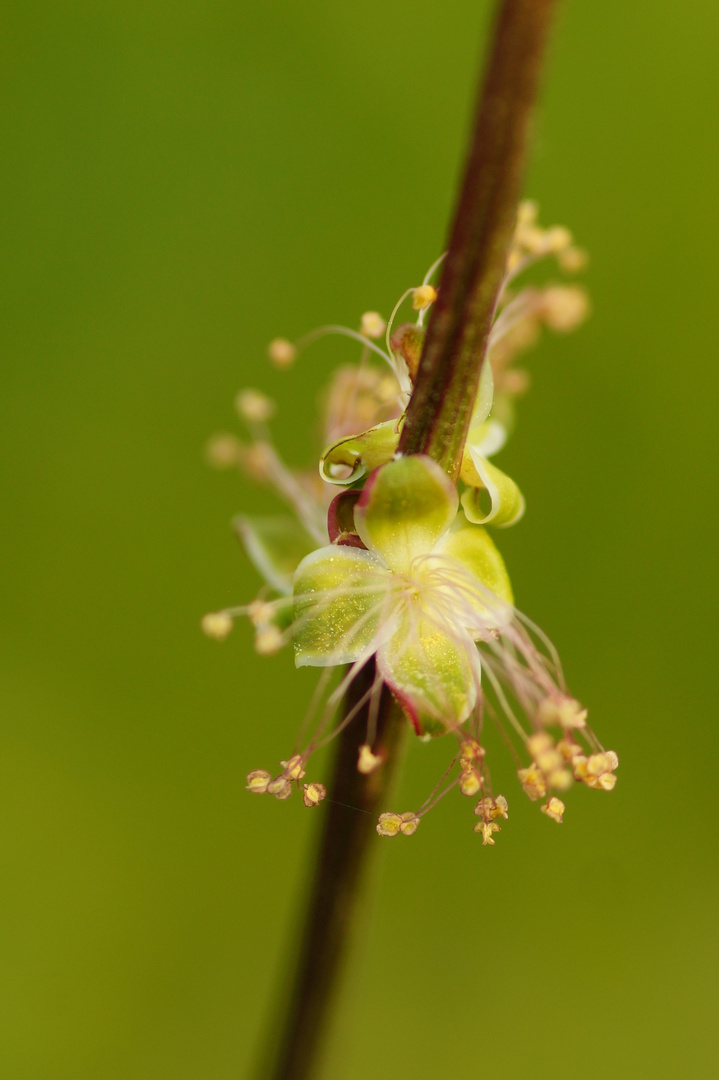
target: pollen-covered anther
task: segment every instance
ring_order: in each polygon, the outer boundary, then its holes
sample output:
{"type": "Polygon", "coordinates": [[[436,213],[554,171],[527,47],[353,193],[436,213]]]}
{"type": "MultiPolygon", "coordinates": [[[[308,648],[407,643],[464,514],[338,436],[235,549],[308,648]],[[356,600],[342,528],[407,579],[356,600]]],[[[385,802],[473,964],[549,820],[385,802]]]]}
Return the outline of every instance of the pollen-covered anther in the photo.
{"type": "Polygon", "coordinates": [[[576,757],[581,756],[583,752],[581,747],[578,743],[574,742],[570,739],[565,738],[557,742],[556,747],[566,762],[571,763],[576,757]]]}
{"type": "Polygon", "coordinates": [[[380,836],[393,837],[397,835],[400,831],[403,821],[402,815],[389,812],[385,812],[380,815],[376,830],[380,836]]]}
{"type": "Polygon", "coordinates": [[[555,285],[544,289],[541,313],[544,321],[548,327],[557,332],[563,333],[572,331],[586,319],[589,313],[589,302],[585,292],[579,285],[555,285]]]}
{"type": "Polygon", "coordinates": [[[290,796],[292,791],[292,783],[283,772],[269,782],[266,789],[268,793],[273,795],[280,800],[284,800],[290,796]]]}
{"type": "Polygon", "coordinates": [[[271,774],[265,770],[255,770],[247,774],[247,790],[254,793],[263,793],[267,792],[269,784],[271,780],[271,774]]]}
{"type": "Polygon", "coordinates": [[[431,305],[437,298],[437,290],[432,286],[427,283],[417,287],[412,290],[412,306],[415,311],[422,311],[431,305]]]}
{"type": "Polygon", "coordinates": [[[460,746],[460,757],[462,761],[470,762],[480,760],[485,756],[485,751],[475,739],[467,739],[462,742],[460,746]]]}
{"type": "Polygon", "coordinates": [[[271,625],[267,625],[259,628],[255,638],[255,649],[258,654],[265,656],[273,655],[281,649],[284,643],[282,634],[278,627],[271,625]]]}
{"type": "Polygon", "coordinates": [[[223,640],[228,636],[232,629],[233,625],[233,619],[227,612],[216,612],[204,615],[201,621],[201,629],[206,636],[215,640],[223,640]]]}
{"type": "Polygon", "coordinates": [[[540,703],[537,713],[537,718],[540,723],[546,726],[560,726],[566,731],[583,729],[586,725],[588,712],[575,699],[568,697],[549,696],[540,703]]]}
{"type": "Polygon", "coordinates": [[[562,270],[569,273],[574,273],[585,269],[589,261],[587,253],[582,249],[575,247],[570,247],[558,254],[558,261],[562,270]]]}
{"type": "Polygon", "coordinates": [[[275,613],[275,606],[268,602],[258,599],[251,602],[247,607],[247,614],[252,623],[255,627],[261,627],[271,623],[275,613]]]}
{"type": "Polygon", "coordinates": [[[413,812],[405,812],[400,815],[401,819],[401,823],[399,827],[402,834],[408,836],[413,835],[416,831],[420,821],[420,818],[413,812]]]}
{"type": "Polygon", "coordinates": [[[297,354],[296,348],[288,339],[278,338],[270,342],[268,349],[268,356],[273,365],[281,369],[286,369],[293,363],[297,354]]]}
{"type": "Polygon", "coordinates": [[[470,767],[462,772],[459,779],[459,787],[462,794],[469,797],[473,797],[481,790],[482,784],[482,777],[478,770],[470,767]]]}
{"type": "Polygon", "coordinates": [[[273,401],[260,391],[253,389],[245,389],[238,394],[235,400],[235,406],[240,417],[249,423],[263,423],[267,421],[273,416],[276,407],[273,401]]]}
{"type": "Polygon", "coordinates": [[[573,780],[572,772],[565,768],[552,770],[546,777],[548,787],[558,791],[566,791],[572,786],[573,780]]]}
{"type": "Polygon", "coordinates": [[[205,455],[208,464],[217,469],[225,469],[235,466],[239,463],[242,450],[241,445],[237,437],[229,433],[217,433],[210,438],[206,446],[205,455]]]}
{"type": "Polygon", "coordinates": [[[545,776],[534,762],[529,767],[518,770],[518,776],[524,791],[533,802],[545,797],[547,790],[545,776]]]}
{"type": "Polygon", "coordinates": [[[508,804],[506,798],[499,794],[496,799],[489,796],[487,796],[479,800],[474,809],[474,813],[487,821],[499,818],[508,819],[508,804]]]}
{"type": "Polygon", "coordinates": [[[291,780],[297,780],[302,779],[305,775],[305,771],[303,767],[304,761],[301,755],[297,754],[292,756],[289,760],[280,762],[284,769],[284,775],[291,780]]]}
{"type": "Polygon", "coordinates": [[[326,789],[324,784],[313,782],[308,784],[304,784],[302,794],[304,805],[308,807],[316,806],[320,802],[326,797],[326,789]]]}
{"type": "Polygon", "coordinates": [[[546,776],[561,768],[564,763],[561,753],[555,748],[552,738],[543,731],[528,738],[526,744],[529,752],[538,767],[546,776]]]}
{"type": "Polygon", "coordinates": [[[617,779],[614,773],[618,765],[618,757],[614,751],[606,751],[588,757],[580,756],[576,757],[573,762],[575,779],[581,780],[589,787],[607,791],[611,791],[614,787],[617,779]]]}
{"type": "Polygon", "coordinates": [[[474,832],[482,834],[483,840],[483,846],[494,846],[496,841],[492,838],[493,834],[500,831],[500,827],[495,821],[479,821],[474,827],[474,832]]]}
{"type": "Polygon", "coordinates": [[[382,765],[383,760],[382,756],[373,753],[369,744],[364,744],[359,747],[357,770],[362,774],[369,775],[382,765]]]}
{"type": "Polygon", "coordinates": [[[539,808],[543,813],[558,823],[562,823],[562,816],[565,811],[565,804],[559,799],[555,797],[551,797],[548,801],[539,808]]]}
{"type": "Polygon", "coordinates": [[[563,226],[553,226],[547,230],[545,239],[548,250],[557,254],[569,248],[572,243],[572,236],[569,230],[563,226]]]}
{"type": "Polygon", "coordinates": [[[386,330],[386,322],[378,312],[369,311],[362,314],[360,329],[361,334],[372,339],[380,339],[386,330]]]}

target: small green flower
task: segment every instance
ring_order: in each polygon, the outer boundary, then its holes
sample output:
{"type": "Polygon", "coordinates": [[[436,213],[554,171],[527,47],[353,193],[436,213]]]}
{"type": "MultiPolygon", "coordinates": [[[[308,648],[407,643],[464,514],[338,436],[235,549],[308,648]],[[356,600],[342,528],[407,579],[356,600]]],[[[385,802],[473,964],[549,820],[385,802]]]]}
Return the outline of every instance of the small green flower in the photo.
{"type": "Polygon", "coordinates": [[[511,617],[512,592],[504,563],[485,529],[469,524],[458,508],[457,491],[442,469],[426,456],[414,456],[391,461],[372,474],[353,512],[357,533],[366,550],[333,544],[312,553],[300,563],[294,578],[295,617],[294,646],[297,666],[330,666],[347,663],[362,665],[375,654],[379,673],[404,707],[418,732],[438,732],[456,727],[468,717],[477,700],[482,668],[475,642],[491,638],[511,617]]]}

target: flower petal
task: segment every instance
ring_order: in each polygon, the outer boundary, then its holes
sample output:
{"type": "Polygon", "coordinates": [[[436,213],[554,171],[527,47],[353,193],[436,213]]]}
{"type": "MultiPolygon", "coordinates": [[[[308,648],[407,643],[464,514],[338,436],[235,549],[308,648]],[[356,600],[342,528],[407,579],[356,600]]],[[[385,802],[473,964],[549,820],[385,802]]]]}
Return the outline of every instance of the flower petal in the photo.
{"type": "Polygon", "coordinates": [[[302,525],[293,518],[281,516],[273,517],[258,517],[244,515],[236,517],[233,524],[253,564],[268,584],[281,593],[288,595],[292,593],[292,577],[301,560],[316,547],[316,543],[302,525]]]}
{"type": "Polygon", "coordinates": [[[332,484],[345,485],[351,484],[381,465],[391,460],[397,448],[402,421],[394,419],[377,425],[355,436],[344,437],[326,448],[320,461],[320,474],[324,480],[332,484]]]}
{"type": "Polygon", "coordinates": [[[330,545],[313,552],[302,561],[295,574],[294,591],[294,641],[296,666],[330,666],[353,662],[369,650],[376,634],[385,595],[391,581],[391,575],[378,557],[370,552],[350,547],[330,545]]]}
{"type": "Polygon", "coordinates": [[[442,625],[410,607],[401,615],[392,635],[380,647],[377,653],[378,670],[409,715],[418,734],[440,734],[462,723],[475,705],[480,675],[479,654],[469,635],[447,633],[442,625]]]}
{"type": "Polygon", "coordinates": [[[458,497],[455,487],[441,467],[425,455],[414,455],[393,460],[381,468],[369,479],[355,510],[355,526],[360,537],[368,549],[377,553],[394,572],[407,572],[414,557],[429,553],[443,534],[448,531],[457,511],[458,497]]]}
{"type": "Polygon", "coordinates": [[[473,606],[478,618],[477,626],[486,629],[488,625],[488,615],[492,616],[490,622],[495,626],[502,626],[511,615],[513,600],[512,588],[504,562],[486,529],[468,522],[464,515],[459,514],[452,528],[435,548],[433,555],[452,557],[468,574],[468,587],[473,579],[478,583],[477,594],[473,606]],[[495,596],[499,602],[495,605],[491,602],[495,596]]]}
{"type": "Polygon", "coordinates": [[[472,486],[462,495],[462,505],[469,521],[478,524],[489,524],[506,527],[515,523],[522,517],[525,507],[524,499],[519,488],[512,479],[495,466],[489,463],[471,444],[467,444],[461,475],[463,480],[472,486]],[[480,506],[480,494],[482,489],[486,489],[490,498],[490,513],[484,514],[480,506]]]}

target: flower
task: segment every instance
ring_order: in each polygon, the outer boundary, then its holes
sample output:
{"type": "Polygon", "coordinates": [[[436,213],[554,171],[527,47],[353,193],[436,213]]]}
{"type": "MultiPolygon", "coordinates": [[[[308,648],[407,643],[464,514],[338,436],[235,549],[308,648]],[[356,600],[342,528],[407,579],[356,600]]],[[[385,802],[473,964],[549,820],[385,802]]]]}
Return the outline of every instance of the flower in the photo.
{"type": "Polygon", "coordinates": [[[295,658],[297,666],[362,665],[374,654],[381,677],[406,710],[418,734],[453,729],[466,720],[476,703],[482,671],[475,641],[492,638],[511,617],[512,591],[503,561],[485,529],[470,524],[459,510],[457,490],[440,467],[426,456],[398,458],[377,470],[367,483],[354,509],[355,528],[364,548],[333,544],[313,552],[301,562],[294,576],[295,658]]]}
{"type": "Polygon", "coordinates": [[[368,776],[385,765],[385,750],[374,746],[380,691],[387,686],[421,739],[449,734],[456,747],[445,776],[417,811],[381,813],[377,827],[379,836],[414,835],[422,817],[453,788],[476,801],[474,829],[489,848],[509,812],[506,797],[493,794],[481,735],[488,717],[504,728],[524,793],[551,819],[560,823],[566,807],[558,796],[576,782],[606,792],[616,785],[617,754],[603,749],[587,722],[587,710],[568,692],[555,646],[514,605],[508,573],[486,527],[509,527],[521,518],[525,503],[517,484],[490,460],[501,450],[514,426],[514,398],[527,387],[527,374],[513,367],[514,358],[537,341],[542,326],[564,334],[588,314],[587,298],[579,287],[553,284],[514,289],[518,274],[538,260],[552,255],[563,271],[579,270],[586,260],[564,227],[539,228],[535,204],[521,204],[456,486],[429,456],[399,456],[398,445],[423,346],[425,315],[439,294],[430,281],[442,258],[431,267],[420,285],[406,289],[387,321],[376,311],[364,312],[358,330],[326,325],[294,343],[278,337],[269,346],[270,361],[288,370],[307,346],[325,334],[339,334],[361,345],[360,365],[339,367],[325,397],[324,431],[326,444],[317,472],[289,469],[276,449],[269,428],[276,406],[257,390],[245,390],[236,397],[238,413],[249,431],[249,443],[225,433],[211,439],[207,459],[218,468],[238,467],[255,480],[272,487],[292,511],[292,516],[238,516],[235,525],[247,553],[266,583],[255,601],[204,616],[203,631],[219,641],[228,636],[236,616],[246,615],[254,627],[256,652],[270,657],[292,642],[296,666],[323,668],[303,743],[298,742],[276,776],[261,768],[247,774],[248,790],[286,800],[297,788],[306,807],[318,806],[327,794],[317,781],[302,783],[311,754],[368,704],[366,731],[357,738],[357,771],[368,776]],[[376,677],[367,693],[337,720],[337,708],[353,678],[372,659],[376,677]],[[394,327],[395,316],[404,302],[411,302],[417,320],[394,327]],[[333,670],[348,665],[332,688],[333,670]]]}

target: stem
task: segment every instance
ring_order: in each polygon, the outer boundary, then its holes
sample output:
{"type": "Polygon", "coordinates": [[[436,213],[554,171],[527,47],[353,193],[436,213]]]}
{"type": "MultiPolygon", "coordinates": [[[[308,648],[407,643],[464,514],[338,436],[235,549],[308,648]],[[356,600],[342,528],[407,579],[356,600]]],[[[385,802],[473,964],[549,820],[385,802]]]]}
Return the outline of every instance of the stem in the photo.
{"type": "MultiPolygon", "coordinates": [[[[407,726],[386,686],[382,688],[373,752],[385,758],[379,769],[368,776],[357,772],[358,749],[365,736],[369,701],[339,736],[326,805],[326,814],[294,979],[286,1005],[284,1023],[271,1076],[273,1080],[305,1080],[315,1074],[332,1003],[334,999],[356,909],[370,842],[376,839],[376,819],[384,803],[397,764],[399,740],[407,726]]],[[[369,690],[375,678],[375,665],[372,659],[352,682],[345,705],[347,711],[369,690]]]]}
{"type": "Polygon", "coordinates": [[[480,90],[465,169],[437,299],[433,306],[413,394],[408,408],[399,446],[402,453],[426,453],[440,463],[453,479],[457,478],[487,346],[492,320],[505,270],[507,253],[511,241],[526,155],[528,130],[535,103],[551,17],[556,0],[503,0],[497,17],[486,76],[480,90]]]}
{"type": "MultiPolygon", "coordinates": [[[[526,142],[554,0],[501,0],[485,79],[479,98],[465,171],[437,299],[432,311],[414,390],[398,448],[404,453],[427,453],[457,479],[497,298],[503,279],[526,154],[526,142]]],[[[272,1080],[306,1080],[316,1074],[318,1059],[352,925],[366,857],[375,834],[375,818],[386,796],[396,758],[396,746],[406,726],[389,691],[383,686],[374,751],[386,758],[381,769],[367,777],[357,773],[357,752],[364,735],[368,704],[339,736],[326,816],[297,964],[271,1076],[272,1080]]],[[[347,711],[363,696],[375,678],[375,664],[371,660],[351,685],[346,702],[347,711]]]]}

